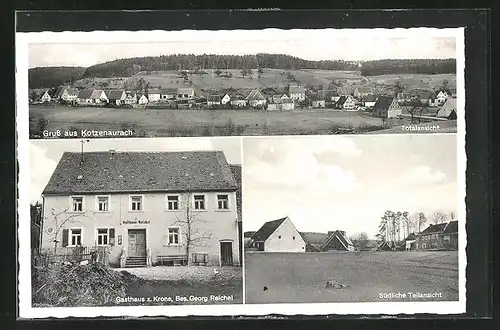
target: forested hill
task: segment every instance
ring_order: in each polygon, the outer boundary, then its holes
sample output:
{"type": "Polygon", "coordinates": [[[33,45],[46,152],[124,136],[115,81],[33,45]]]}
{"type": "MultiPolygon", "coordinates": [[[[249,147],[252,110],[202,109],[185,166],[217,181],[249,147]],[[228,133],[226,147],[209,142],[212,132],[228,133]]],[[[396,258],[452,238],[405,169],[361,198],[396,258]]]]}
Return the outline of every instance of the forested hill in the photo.
{"type": "MultiPolygon", "coordinates": [[[[310,61],[288,55],[276,54],[236,55],[197,55],[182,54],[162,56],[120,59],[92,66],[85,71],[84,77],[124,77],[131,76],[139,72],[144,72],[171,70],[220,69],[256,69],[263,68],[296,70],[301,69],[346,70],[360,70],[359,62],[335,60],[310,61]]],[[[455,59],[422,59],[410,60],[392,59],[361,62],[362,75],[394,74],[403,73],[424,73],[428,74],[455,73],[455,59]]]]}
{"type": "Polygon", "coordinates": [[[85,67],[39,67],[35,68],[29,69],[28,75],[29,83],[29,88],[45,88],[56,87],[64,84],[68,84],[76,80],[80,79],[84,73],[86,69],[85,67]]]}

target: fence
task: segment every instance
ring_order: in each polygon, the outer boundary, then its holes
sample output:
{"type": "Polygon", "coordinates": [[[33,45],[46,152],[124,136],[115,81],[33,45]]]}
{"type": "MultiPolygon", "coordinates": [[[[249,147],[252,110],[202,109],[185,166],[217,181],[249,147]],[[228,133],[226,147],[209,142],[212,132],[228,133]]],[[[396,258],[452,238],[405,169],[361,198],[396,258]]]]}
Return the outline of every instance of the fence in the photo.
{"type": "Polygon", "coordinates": [[[99,246],[97,247],[77,247],[65,248],[58,254],[46,253],[36,254],[32,254],[32,266],[47,266],[51,264],[55,264],[67,262],[74,263],[78,263],[83,261],[87,261],[90,263],[98,262],[108,266],[109,258],[109,254],[108,247],[104,246],[99,246]]]}

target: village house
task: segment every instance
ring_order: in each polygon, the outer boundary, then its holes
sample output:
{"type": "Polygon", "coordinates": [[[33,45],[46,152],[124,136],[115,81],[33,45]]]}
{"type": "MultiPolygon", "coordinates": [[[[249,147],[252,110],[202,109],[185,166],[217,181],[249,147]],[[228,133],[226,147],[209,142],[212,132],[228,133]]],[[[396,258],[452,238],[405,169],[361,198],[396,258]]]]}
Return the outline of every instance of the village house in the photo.
{"type": "Polygon", "coordinates": [[[91,89],[83,89],[79,91],[77,98],[77,103],[81,105],[84,104],[89,104],[93,103],[92,96],[93,90],[91,89]]]}
{"type": "Polygon", "coordinates": [[[258,89],[254,89],[247,95],[246,99],[250,107],[256,108],[258,107],[262,107],[266,105],[266,99],[258,89]]]}
{"type": "Polygon", "coordinates": [[[125,104],[132,105],[137,103],[137,93],[130,91],[126,91],[126,97],[124,101],[125,104]]]}
{"type": "Polygon", "coordinates": [[[405,245],[405,250],[409,251],[410,250],[415,250],[416,248],[416,236],[414,233],[410,233],[405,239],[404,241],[405,245]]]}
{"type": "Polygon", "coordinates": [[[354,251],[354,246],[351,240],[346,236],[346,231],[337,230],[328,232],[328,237],[326,241],[319,250],[326,252],[335,250],[348,251],[354,251]]]}
{"type": "Polygon", "coordinates": [[[336,108],[346,110],[351,110],[349,111],[356,110],[357,110],[356,106],[356,102],[357,102],[355,98],[349,95],[342,95],[338,100],[336,103],[336,108]]]}
{"type": "Polygon", "coordinates": [[[140,105],[144,105],[149,103],[148,97],[145,94],[141,93],[137,93],[137,103],[140,105]]]}
{"type": "Polygon", "coordinates": [[[374,107],[375,104],[377,99],[377,96],[373,95],[374,94],[371,94],[361,97],[360,101],[362,102],[363,106],[367,107],[365,108],[370,108],[374,107]]]}
{"type": "Polygon", "coordinates": [[[311,95],[312,107],[315,108],[324,108],[326,107],[325,94],[323,91],[319,91],[316,93],[311,95]]]}
{"type": "Polygon", "coordinates": [[[450,96],[451,98],[451,91],[442,89],[441,91],[440,89],[436,95],[436,98],[439,104],[439,105],[443,105],[450,96]]]}
{"type": "Polygon", "coordinates": [[[419,100],[422,105],[426,105],[429,106],[434,107],[439,105],[438,100],[434,92],[430,91],[422,90],[424,91],[418,91],[418,92],[415,96],[416,99],[419,100]]]}
{"type": "Polygon", "coordinates": [[[192,88],[184,87],[182,88],[178,88],[177,91],[177,99],[180,100],[192,99],[194,96],[194,89],[192,88]]]}
{"type": "Polygon", "coordinates": [[[164,101],[171,100],[175,100],[177,94],[177,90],[173,88],[163,88],[165,89],[161,89],[160,94],[161,100],[164,101]]]}
{"type": "Polygon", "coordinates": [[[225,105],[229,103],[231,100],[231,98],[229,94],[225,94],[221,99],[221,105],[225,105]]]}
{"type": "Polygon", "coordinates": [[[239,265],[240,225],[236,193],[239,185],[222,151],[168,152],[118,152],[111,150],[106,152],[65,152],[59,162],[43,192],[43,232],[41,242],[43,252],[50,254],[69,254],[77,247],[103,247],[109,252],[109,265],[122,267],[139,266],[186,264],[189,257],[190,263],[219,266],[239,265]]]}
{"type": "Polygon", "coordinates": [[[357,99],[368,95],[373,94],[373,90],[369,87],[356,87],[353,93],[353,96],[357,99]]]}
{"type": "Polygon", "coordinates": [[[61,89],[58,95],[58,97],[59,99],[67,102],[71,102],[76,101],[79,92],[78,89],[69,87],[65,87],[61,89]]]}
{"type": "Polygon", "coordinates": [[[48,102],[52,101],[53,97],[50,95],[49,90],[46,90],[42,95],[40,99],[42,103],[43,102],[48,102]]]}
{"type": "Polygon", "coordinates": [[[116,105],[119,106],[126,103],[125,102],[127,95],[124,90],[109,90],[107,93],[108,99],[110,104],[116,105]]]}
{"type": "Polygon", "coordinates": [[[210,106],[220,106],[221,104],[221,96],[219,95],[209,95],[207,98],[207,105],[210,106]]]}
{"type": "Polygon", "coordinates": [[[450,120],[454,120],[457,119],[457,115],[456,110],[457,112],[457,107],[456,98],[449,97],[443,105],[438,111],[437,113],[437,117],[444,118],[446,118],[450,120]]]}
{"type": "Polygon", "coordinates": [[[304,101],[306,97],[305,92],[305,88],[302,86],[290,86],[289,89],[288,93],[291,100],[300,102],[304,101]]]}
{"type": "Polygon", "coordinates": [[[401,105],[397,102],[396,98],[388,96],[379,96],[373,108],[373,115],[384,118],[395,118],[401,115],[402,111],[401,105]]]}
{"type": "Polygon", "coordinates": [[[291,221],[287,216],[283,218],[266,222],[258,231],[253,234],[248,244],[253,248],[259,251],[270,252],[306,252],[306,243],[291,221]]]}
{"type": "Polygon", "coordinates": [[[458,221],[454,220],[446,223],[435,224],[431,224],[424,230],[416,235],[416,246],[417,250],[440,250],[438,249],[456,250],[458,247],[458,221]]]}
{"type": "Polygon", "coordinates": [[[147,91],[148,102],[151,103],[157,102],[161,100],[161,93],[160,89],[151,89],[147,91]]]}
{"type": "Polygon", "coordinates": [[[325,100],[325,101],[330,102],[335,102],[339,99],[336,97],[339,97],[338,92],[335,90],[324,90],[325,100]]]}
{"type": "Polygon", "coordinates": [[[248,103],[244,96],[240,95],[233,95],[231,98],[230,102],[231,106],[235,107],[236,108],[243,108],[247,106],[248,104],[248,103]]]}

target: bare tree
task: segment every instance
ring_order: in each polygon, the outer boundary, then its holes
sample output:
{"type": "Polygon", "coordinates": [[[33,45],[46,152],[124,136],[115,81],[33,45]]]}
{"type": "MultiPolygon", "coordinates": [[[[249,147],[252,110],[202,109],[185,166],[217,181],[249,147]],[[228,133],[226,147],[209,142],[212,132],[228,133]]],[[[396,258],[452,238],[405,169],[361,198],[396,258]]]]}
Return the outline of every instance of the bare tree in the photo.
{"type": "Polygon", "coordinates": [[[212,238],[212,232],[203,231],[200,224],[207,223],[207,221],[202,219],[194,212],[192,204],[193,199],[193,195],[190,193],[186,195],[185,201],[181,205],[183,212],[181,216],[176,216],[176,220],[173,224],[178,224],[183,227],[181,231],[183,235],[186,255],[188,261],[188,265],[192,264],[191,263],[191,258],[188,257],[193,247],[205,246],[202,244],[206,240],[212,238]]]}
{"type": "Polygon", "coordinates": [[[409,106],[407,107],[407,111],[410,115],[411,119],[411,123],[412,125],[415,121],[414,117],[421,108],[422,110],[422,102],[416,97],[414,97],[410,102],[409,106]]]}
{"type": "Polygon", "coordinates": [[[418,233],[421,232],[422,228],[422,227],[427,221],[427,219],[424,213],[423,212],[419,212],[418,215],[417,228],[418,226],[418,233]]]}
{"type": "Polygon", "coordinates": [[[403,239],[405,239],[409,234],[409,229],[411,225],[411,221],[409,217],[409,213],[406,211],[400,213],[400,218],[402,225],[403,223],[402,229],[403,235],[403,239]]]}
{"type": "Polygon", "coordinates": [[[438,224],[443,223],[448,221],[448,216],[444,213],[440,211],[437,211],[431,214],[431,220],[433,224],[438,224]]]}
{"type": "Polygon", "coordinates": [[[409,231],[414,233],[419,231],[418,227],[420,215],[420,213],[416,212],[414,213],[413,213],[408,217],[409,223],[409,231]]]}
{"type": "MultiPolygon", "coordinates": [[[[51,210],[51,215],[54,221],[54,228],[48,228],[48,234],[52,234],[53,238],[54,248],[54,255],[58,254],[57,253],[57,249],[59,241],[58,240],[59,232],[63,229],[64,225],[74,218],[79,217],[88,217],[85,212],[81,213],[69,213],[68,209],[58,212],[53,208],[51,210]]],[[[81,223],[78,221],[73,221],[76,223],[81,223]]]]}
{"type": "Polygon", "coordinates": [[[366,250],[368,242],[368,236],[365,232],[361,232],[352,236],[351,239],[356,248],[360,251],[362,251],[366,250]]]}

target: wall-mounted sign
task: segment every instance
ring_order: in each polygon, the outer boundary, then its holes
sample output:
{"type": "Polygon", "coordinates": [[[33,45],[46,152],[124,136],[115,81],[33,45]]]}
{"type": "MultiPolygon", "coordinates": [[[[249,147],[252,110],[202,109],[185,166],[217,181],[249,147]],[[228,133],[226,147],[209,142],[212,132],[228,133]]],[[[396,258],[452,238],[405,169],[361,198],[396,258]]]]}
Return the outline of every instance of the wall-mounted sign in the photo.
{"type": "Polygon", "coordinates": [[[148,220],[127,220],[122,222],[124,224],[150,224],[150,221],[148,220]]]}
{"type": "Polygon", "coordinates": [[[122,235],[118,235],[117,237],[118,243],[118,245],[122,245],[122,235]]]}

